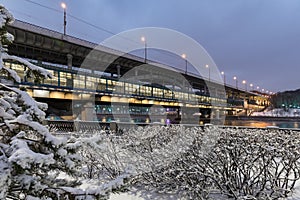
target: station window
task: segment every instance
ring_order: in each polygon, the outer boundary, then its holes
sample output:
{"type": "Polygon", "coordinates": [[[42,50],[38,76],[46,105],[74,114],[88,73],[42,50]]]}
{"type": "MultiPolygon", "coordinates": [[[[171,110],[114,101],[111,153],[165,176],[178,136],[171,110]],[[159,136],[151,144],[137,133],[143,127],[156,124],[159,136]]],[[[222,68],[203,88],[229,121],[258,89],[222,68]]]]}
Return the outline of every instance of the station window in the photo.
{"type": "Polygon", "coordinates": [[[85,88],[85,76],[83,75],[77,75],[79,74],[75,75],[74,80],[74,88],[85,88]]]}
{"type": "Polygon", "coordinates": [[[152,87],[146,86],[140,86],[140,95],[147,96],[151,96],[152,94],[151,93],[152,87]]]}
{"type": "Polygon", "coordinates": [[[106,88],[110,91],[114,91],[115,89],[116,81],[111,80],[107,80],[108,88],[106,88]]]}
{"type": "Polygon", "coordinates": [[[163,89],[157,88],[153,88],[153,96],[156,97],[161,97],[159,98],[163,97],[163,89]]]}
{"type": "Polygon", "coordinates": [[[138,94],[138,85],[133,84],[129,83],[125,83],[125,93],[128,94],[138,94]]]}
{"type": "Polygon", "coordinates": [[[119,93],[124,93],[124,82],[116,82],[115,91],[119,93]]]}
{"type": "MultiPolygon", "coordinates": [[[[47,70],[52,76],[54,78],[49,79],[51,78],[48,78],[44,80],[44,84],[58,86],[58,72],[56,71],[51,70],[47,70]]],[[[27,80],[28,82],[31,80],[27,80]]]]}
{"type": "Polygon", "coordinates": [[[105,91],[106,89],[106,79],[100,78],[102,79],[98,79],[98,81],[97,90],[101,91],[105,91]]]}
{"type": "Polygon", "coordinates": [[[73,83],[72,74],[67,72],[60,72],[60,86],[71,87],[73,86],[73,83]]]}
{"type": "Polygon", "coordinates": [[[87,89],[95,90],[96,88],[97,83],[98,85],[98,79],[95,77],[88,77],[87,75],[86,80],[86,89],[87,89]]]}

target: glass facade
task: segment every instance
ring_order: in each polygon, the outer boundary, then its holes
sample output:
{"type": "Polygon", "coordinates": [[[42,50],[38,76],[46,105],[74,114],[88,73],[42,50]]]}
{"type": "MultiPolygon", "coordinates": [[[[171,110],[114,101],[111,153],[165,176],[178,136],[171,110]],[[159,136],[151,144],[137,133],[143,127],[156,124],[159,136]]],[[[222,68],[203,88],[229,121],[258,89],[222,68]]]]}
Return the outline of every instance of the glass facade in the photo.
{"type": "MultiPolygon", "coordinates": [[[[96,92],[100,92],[113,93],[127,95],[135,95],[147,98],[164,100],[176,102],[189,102],[195,104],[209,105],[213,103],[214,105],[223,104],[223,105],[227,103],[226,99],[215,98],[199,94],[185,92],[181,90],[176,89],[172,90],[166,87],[162,86],[161,87],[148,84],[119,81],[113,78],[100,76],[95,73],[91,73],[87,72],[77,71],[73,69],[68,69],[64,67],[59,67],[48,64],[46,66],[45,64],[41,66],[45,68],[52,74],[53,78],[49,79],[45,79],[41,85],[47,87],[57,87],[70,89],[91,90],[96,92]]],[[[33,77],[25,77],[25,70],[24,66],[16,63],[5,62],[5,66],[15,70],[22,80],[22,84],[33,84],[34,82],[33,77]]],[[[0,75],[5,76],[5,73],[0,75]]]]}

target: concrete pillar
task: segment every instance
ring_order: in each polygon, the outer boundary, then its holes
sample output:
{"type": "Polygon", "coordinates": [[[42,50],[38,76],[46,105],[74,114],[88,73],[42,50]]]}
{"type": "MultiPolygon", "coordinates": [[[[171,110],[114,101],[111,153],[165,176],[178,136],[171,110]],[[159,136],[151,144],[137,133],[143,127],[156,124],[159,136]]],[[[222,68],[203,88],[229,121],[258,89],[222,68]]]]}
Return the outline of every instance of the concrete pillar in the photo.
{"type": "Polygon", "coordinates": [[[220,119],[220,110],[216,110],[216,119],[220,119]]]}
{"type": "Polygon", "coordinates": [[[83,121],[94,121],[95,119],[95,109],[94,105],[90,102],[89,102],[83,106],[83,108],[82,112],[81,117],[83,121]]]}
{"type": "Polygon", "coordinates": [[[118,131],[118,126],[116,122],[117,121],[111,121],[110,124],[110,129],[113,133],[117,133],[118,131]]]}
{"type": "Polygon", "coordinates": [[[115,66],[117,67],[117,75],[118,79],[119,79],[121,75],[120,72],[121,66],[119,65],[115,66]]]}
{"type": "Polygon", "coordinates": [[[73,60],[73,56],[71,54],[67,54],[67,65],[69,69],[71,69],[73,64],[72,62],[73,60]]]}

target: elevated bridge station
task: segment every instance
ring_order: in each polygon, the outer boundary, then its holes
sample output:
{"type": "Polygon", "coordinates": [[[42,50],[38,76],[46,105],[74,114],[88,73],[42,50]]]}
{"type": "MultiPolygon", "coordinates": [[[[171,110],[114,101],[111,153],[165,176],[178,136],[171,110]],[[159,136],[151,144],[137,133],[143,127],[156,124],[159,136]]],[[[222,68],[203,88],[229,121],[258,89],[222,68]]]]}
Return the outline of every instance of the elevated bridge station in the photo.
{"type": "MultiPolygon", "coordinates": [[[[53,79],[46,79],[38,83],[31,78],[24,76],[25,67],[19,63],[6,60],[5,65],[16,71],[23,81],[19,84],[9,82],[17,87],[25,88],[28,93],[37,100],[48,104],[47,116],[69,120],[77,119],[90,121],[97,120],[104,122],[115,120],[123,122],[139,122],[148,123],[152,122],[171,123],[177,123],[184,115],[189,117],[200,116],[198,123],[202,123],[213,115],[248,115],[252,112],[264,109],[268,104],[268,96],[250,91],[241,90],[232,86],[207,80],[203,77],[181,71],[172,67],[150,61],[146,63],[144,59],[130,54],[124,54],[115,50],[67,35],[20,21],[16,20],[12,25],[8,27],[8,31],[15,36],[15,40],[9,47],[9,54],[18,56],[26,59],[33,63],[46,69],[53,75],[53,79]],[[219,95],[222,87],[226,92],[226,96],[219,95]],[[146,68],[140,66],[147,64],[146,68]]],[[[3,78],[7,74],[0,74],[3,78]]],[[[5,81],[2,77],[0,81],[5,81]]]]}

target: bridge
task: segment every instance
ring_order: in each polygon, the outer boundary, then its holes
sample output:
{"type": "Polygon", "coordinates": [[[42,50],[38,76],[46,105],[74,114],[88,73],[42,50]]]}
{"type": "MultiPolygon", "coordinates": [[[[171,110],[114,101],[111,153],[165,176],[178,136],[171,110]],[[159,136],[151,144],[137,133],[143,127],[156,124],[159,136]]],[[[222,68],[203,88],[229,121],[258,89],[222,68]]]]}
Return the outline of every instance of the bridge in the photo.
{"type": "MultiPolygon", "coordinates": [[[[6,60],[4,64],[18,73],[22,80],[19,84],[0,79],[11,85],[24,88],[29,94],[37,100],[48,104],[47,114],[50,118],[61,118],[67,120],[79,119],[89,121],[97,120],[105,123],[114,120],[122,122],[148,123],[150,122],[177,123],[186,116],[186,122],[197,117],[197,123],[203,123],[214,117],[218,118],[227,115],[248,115],[252,112],[262,110],[269,104],[267,95],[252,91],[248,91],[213,81],[208,80],[203,77],[189,73],[158,63],[153,62],[147,63],[147,69],[138,68],[146,63],[144,59],[133,55],[121,52],[83,40],[28,23],[16,20],[7,30],[15,36],[15,42],[8,47],[9,53],[26,59],[33,63],[46,69],[52,74],[53,78],[38,83],[24,75],[25,67],[18,63],[6,60]],[[135,78],[123,79],[129,73],[134,73],[134,77],[138,77],[138,82],[135,78]],[[227,92],[224,96],[220,95],[223,89],[227,92]],[[88,66],[84,65],[89,54],[88,66]],[[91,51],[96,47],[97,51],[91,51]]],[[[3,78],[7,74],[0,74],[3,78]]]]}

